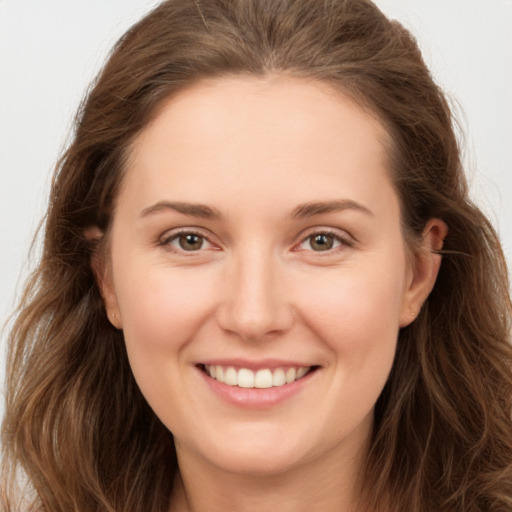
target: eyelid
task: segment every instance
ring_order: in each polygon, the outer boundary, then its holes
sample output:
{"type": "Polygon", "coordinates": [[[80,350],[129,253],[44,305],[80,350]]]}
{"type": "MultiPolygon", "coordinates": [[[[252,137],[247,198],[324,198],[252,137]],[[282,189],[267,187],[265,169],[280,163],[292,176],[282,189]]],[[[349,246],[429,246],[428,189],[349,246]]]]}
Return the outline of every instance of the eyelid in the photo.
{"type": "Polygon", "coordinates": [[[336,241],[340,242],[342,247],[353,247],[357,241],[354,238],[344,231],[335,228],[321,227],[308,228],[305,233],[302,233],[299,242],[295,244],[293,250],[298,251],[306,251],[315,253],[320,256],[330,254],[339,250],[339,247],[332,248],[324,251],[314,251],[311,249],[301,249],[298,247],[315,235],[319,235],[323,234],[332,236],[336,241]]]}
{"type": "Polygon", "coordinates": [[[211,241],[212,235],[199,228],[193,227],[180,227],[165,231],[161,236],[159,236],[156,244],[178,254],[188,256],[193,256],[205,251],[212,250],[218,250],[220,249],[219,245],[211,241]],[[198,236],[205,240],[209,247],[200,249],[196,251],[187,251],[171,245],[171,242],[183,235],[191,235],[189,234],[198,236]]]}
{"type": "MultiPolygon", "coordinates": [[[[221,248],[218,244],[212,241],[213,235],[204,229],[195,227],[178,227],[166,231],[156,240],[156,245],[164,247],[171,251],[187,256],[192,256],[207,250],[220,250],[221,248]],[[198,249],[197,251],[188,251],[173,246],[169,243],[183,235],[191,234],[201,236],[210,247],[198,249]]],[[[323,254],[331,254],[336,251],[339,247],[332,248],[324,251],[314,251],[311,249],[301,249],[300,246],[310,238],[315,235],[325,234],[331,236],[340,243],[342,247],[353,247],[357,241],[353,237],[344,231],[336,228],[318,226],[310,228],[301,234],[298,242],[294,244],[292,251],[304,251],[313,252],[320,256],[323,254]]]]}

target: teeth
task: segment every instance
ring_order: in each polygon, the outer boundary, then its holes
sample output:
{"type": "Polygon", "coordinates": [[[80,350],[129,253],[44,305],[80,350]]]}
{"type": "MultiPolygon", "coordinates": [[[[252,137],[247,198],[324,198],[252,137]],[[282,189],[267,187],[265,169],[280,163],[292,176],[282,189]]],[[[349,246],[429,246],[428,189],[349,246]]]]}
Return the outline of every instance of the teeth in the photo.
{"type": "Polygon", "coordinates": [[[232,386],[236,386],[237,384],[237,374],[236,370],[232,367],[228,367],[225,372],[224,375],[224,383],[229,385],[232,386]]]}
{"type": "Polygon", "coordinates": [[[285,374],[283,369],[279,368],[275,370],[274,371],[272,377],[272,385],[275,386],[281,386],[285,384],[286,382],[285,374]]]}
{"type": "Polygon", "coordinates": [[[254,383],[254,387],[259,388],[270,388],[273,384],[272,373],[270,369],[264,369],[262,370],[258,370],[255,375],[254,383]]]}
{"type": "Polygon", "coordinates": [[[297,379],[299,379],[303,377],[307,373],[308,369],[307,367],[301,367],[297,369],[296,378],[297,379]]]}
{"type": "Polygon", "coordinates": [[[248,369],[243,368],[238,371],[238,385],[239,387],[248,388],[252,388],[254,387],[254,383],[255,377],[254,372],[248,369]]]}
{"type": "Polygon", "coordinates": [[[232,386],[236,386],[244,388],[259,388],[261,389],[275,387],[279,387],[293,382],[302,378],[307,374],[311,367],[296,367],[269,369],[261,369],[255,372],[249,369],[244,368],[236,369],[233,367],[225,367],[218,365],[205,365],[206,372],[213,378],[222,383],[232,386]]]}
{"type": "Polygon", "coordinates": [[[296,377],[296,369],[292,367],[287,370],[285,375],[286,383],[290,383],[295,381],[296,377]]]}

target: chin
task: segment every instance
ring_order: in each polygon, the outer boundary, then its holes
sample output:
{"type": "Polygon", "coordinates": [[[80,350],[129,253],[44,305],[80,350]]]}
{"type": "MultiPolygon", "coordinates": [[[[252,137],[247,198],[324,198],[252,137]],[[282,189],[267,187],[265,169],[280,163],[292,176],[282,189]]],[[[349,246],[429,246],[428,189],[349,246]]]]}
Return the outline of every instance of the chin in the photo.
{"type": "Polygon", "coordinates": [[[288,473],[300,466],[303,462],[303,456],[300,452],[290,453],[278,453],[274,450],[265,453],[248,451],[241,449],[235,449],[226,454],[226,456],[215,460],[217,467],[229,473],[254,477],[276,476],[288,473]]]}
{"type": "Polygon", "coordinates": [[[221,437],[217,434],[212,437],[206,433],[199,442],[186,445],[176,440],[178,454],[193,451],[197,457],[222,471],[235,474],[251,476],[262,476],[275,475],[287,473],[305,462],[312,448],[301,435],[289,433],[283,437],[284,427],[276,424],[266,426],[259,424],[246,425],[248,424],[232,428],[221,437]]]}
{"type": "MultiPolygon", "coordinates": [[[[354,438],[350,432],[343,433],[343,427],[335,429],[337,436],[333,437],[329,427],[308,425],[307,429],[295,427],[278,422],[250,422],[234,425],[226,429],[222,438],[217,430],[212,437],[206,432],[201,441],[194,446],[197,455],[222,471],[243,476],[261,477],[285,475],[298,470],[302,467],[313,467],[318,460],[325,460],[331,453],[336,458],[339,451],[346,453],[347,445],[350,452],[355,445],[360,446],[359,440],[354,438]],[[326,433],[332,435],[321,435],[326,433]]],[[[304,415],[298,415],[296,427],[300,427],[300,421],[304,419],[304,415]]]]}

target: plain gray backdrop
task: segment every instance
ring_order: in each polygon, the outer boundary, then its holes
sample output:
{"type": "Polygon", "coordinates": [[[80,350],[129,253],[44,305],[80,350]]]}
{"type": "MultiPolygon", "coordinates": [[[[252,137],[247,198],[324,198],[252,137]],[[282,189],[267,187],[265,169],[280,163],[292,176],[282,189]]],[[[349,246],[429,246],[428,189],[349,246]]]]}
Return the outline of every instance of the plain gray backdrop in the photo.
{"type": "MultiPolygon", "coordinates": [[[[159,1],[153,0],[0,0],[0,323],[5,322],[14,305],[35,258],[27,259],[32,237],[45,209],[52,169],[67,140],[73,116],[88,84],[100,68],[111,46],[126,29],[159,1]]],[[[377,5],[387,14],[399,20],[415,34],[433,75],[452,100],[464,133],[465,161],[473,196],[500,233],[510,266],[512,259],[512,86],[512,0],[376,0],[377,5]]],[[[3,383],[5,342],[5,330],[0,339],[0,378],[3,383]]]]}

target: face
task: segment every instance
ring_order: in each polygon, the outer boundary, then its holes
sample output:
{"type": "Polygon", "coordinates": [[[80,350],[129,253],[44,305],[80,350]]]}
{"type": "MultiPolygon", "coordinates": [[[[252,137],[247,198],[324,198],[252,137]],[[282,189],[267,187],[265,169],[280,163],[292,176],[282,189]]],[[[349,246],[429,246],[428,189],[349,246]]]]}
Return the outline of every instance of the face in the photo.
{"type": "Polygon", "coordinates": [[[379,122],[329,86],[297,79],[272,76],[264,78],[225,78],[201,82],[170,100],[134,143],[114,216],[103,293],[109,315],[123,332],[133,373],[150,406],[174,435],[179,457],[194,456],[218,467],[237,472],[280,472],[329,456],[350,457],[363,449],[371,429],[374,406],[392,366],[399,328],[409,322],[421,301],[418,274],[409,262],[401,228],[399,202],[386,165],[385,132],[379,122]]]}

